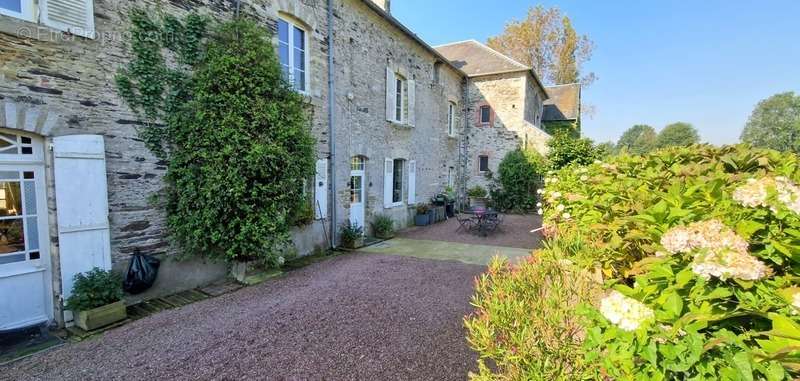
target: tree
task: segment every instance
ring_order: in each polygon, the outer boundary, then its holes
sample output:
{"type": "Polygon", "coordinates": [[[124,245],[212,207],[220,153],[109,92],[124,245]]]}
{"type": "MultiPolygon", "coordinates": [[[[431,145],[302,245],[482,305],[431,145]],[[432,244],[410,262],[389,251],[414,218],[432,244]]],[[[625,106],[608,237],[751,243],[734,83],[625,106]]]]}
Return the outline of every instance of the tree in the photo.
{"type": "Polygon", "coordinates": [[[791,92],[777,94],[758,103],[748,120],[741,136],[741,140],[754,146],[774,149],[781,151],[800,153],[800,95],[791,92]]]}
{"type": "Polygon", "coordinates": [[[590,164],[594,161],[603,157],[603,152],[594,145],[593,141],[587,138],[575,138],[567,134],[562,133],[554,135],[547,143],[549,150],[547,156],[549,164],[552,169],[559,169],[568,165],[575,163],[582,165],[590,164]]]}
{"type": "Polygon", "coordinates": [[[653,127],[646,125],[635,125],[623,133],[619,139],[617,145],[617,149],[621,151],[623,150],[633,154],[644,154],[654,149],[656,143],[657,135],[653,127]]]}
{"type": "Polygon", "coordinates": [[[658,134],[655,144],[657,148],[662,148],[672,146],[687,146],[698,143],[700,139],[697,131],[690,123],[678,122],[666,126],[658,134]]]}
{"type": "Polygon", "coordinates": [[[490,188],[491,197],[497,207],[501,210],[508,210],[529,211],[534,209],[536,201],[536,190],[539,183],[537,178],[545,173],[545,160],[537,151],[519,148],[507,153],[499,165],[497,177],[499,189],[493,184],[490,188]]]}
{"type": "Polygon", "coordinates": [[[592,72],[581,76],[581,68],[591,57],[594,44],[586,35],[579,35],[573,27],[570,18],[565,15],[557,8],[545,8],[541,5],[529,9],[526,19],[519,21],[514,20],[507,24],[502,34],[488,39],[488,46],[515,59],[520,62],[533,68],[543,81],[555,84],[560,84],[580,82],[584,85],[590,85],[596,78],[592,72]]]}

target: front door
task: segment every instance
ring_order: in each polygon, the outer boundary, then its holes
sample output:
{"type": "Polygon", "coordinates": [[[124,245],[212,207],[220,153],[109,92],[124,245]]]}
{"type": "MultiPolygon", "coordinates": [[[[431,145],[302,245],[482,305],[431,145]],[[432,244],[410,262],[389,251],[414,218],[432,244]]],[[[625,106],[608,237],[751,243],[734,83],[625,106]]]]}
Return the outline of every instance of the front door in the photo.
{"type": "Polygon", "coordinates": [[[364,229],[365,210],[364,208],[365,192],[365,158],[358,156],[352,159],[351,167],[350,188],[351,199],[350,200],[350,222],[364,229]]]}
{"type": "Polygon", "coordinates": [[[32,136],[0,132],[0,331],[15,329],[49,321],[53,318],[51,274],[48,246],[48,230],[46,206],[42,141],[32,136]]]}

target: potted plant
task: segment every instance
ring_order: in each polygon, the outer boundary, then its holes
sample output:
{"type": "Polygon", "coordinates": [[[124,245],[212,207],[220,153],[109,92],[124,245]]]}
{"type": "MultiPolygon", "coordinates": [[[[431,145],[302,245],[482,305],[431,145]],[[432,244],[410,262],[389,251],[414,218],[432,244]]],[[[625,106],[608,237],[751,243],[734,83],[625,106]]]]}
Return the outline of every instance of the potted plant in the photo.
{"type": "Polygon", "coordinates": [[[430,209],[428,205],[421,202],[416,208],[416,213],[414,221],[416,226],[424,226],[430,224],[430,215],[429,213],[430,209]]]}
{"type": "Polygon", "coordinates": [[[373,231],[376,237],[382,239],[386,239],[394,237],[394,224],[392,219],[386,215],[380,214],[375,216],[373,223],[373,231]]]}
{"type": "Polygon", "coordinates": [[[446,202],[446,213],[449,218],[455,216],[455,209],[456,193],[453,188],[448,186],[445,190],[446,202]]]}
{"type": "Polygon", "coordinates": [[[363,228],[356,224],[352,223],[348,220],[342,224],[341,229],[341,236],[342,244],[345,248],[354,249],[364,246],[363,228]]]}
{"type": "Polygon", "coordinates": [[[478,207],[479,208],[485,208],[487,204],[487,193],[486,189],[479,185],[477,185],[467,190],[467,195],[470,201],[470,206],[474,208],[478,207]]]}
{"type": "Polygon", "coordinates": [[[65,309],[73,311],[75,324],[86,331],[90,331],[117,322],[126,318],[126,307],[123,301],[122,279],[120,275],[109,270],[103,270],[97,267],[85,273],[75,274],[72,293],[66,302],[65,309]]]}

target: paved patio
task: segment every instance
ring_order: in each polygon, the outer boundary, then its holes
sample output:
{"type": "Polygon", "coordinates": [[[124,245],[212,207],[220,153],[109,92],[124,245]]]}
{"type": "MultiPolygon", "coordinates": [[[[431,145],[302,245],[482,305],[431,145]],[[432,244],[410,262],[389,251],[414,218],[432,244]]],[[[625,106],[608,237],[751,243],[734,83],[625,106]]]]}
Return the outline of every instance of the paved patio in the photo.
{"type": "Polygon", "coordinates": [[[538,248],[542,237],[540,233],[531,233],[529,232],[541,226],[541,217],[537,215],[510,215],[504,215],[504,222],[498,230],[485,237],[467,232],[463,229],[459,230],[459,223],[454,217],[436,224],[420,227],[411,227],[398,233],[398,237],[412,239],[453,242],[458,243],[508,247],[529,249],[538,248]]]}

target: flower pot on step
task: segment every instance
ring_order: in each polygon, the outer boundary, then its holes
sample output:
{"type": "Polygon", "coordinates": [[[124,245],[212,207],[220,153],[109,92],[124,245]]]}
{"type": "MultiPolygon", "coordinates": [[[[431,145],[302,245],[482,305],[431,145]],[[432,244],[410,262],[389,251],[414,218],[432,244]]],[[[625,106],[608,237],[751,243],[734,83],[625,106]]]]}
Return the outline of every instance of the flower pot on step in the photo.
{"type": "Polygon", "coordinates": [[[76,311],[74,314],[74,320],[76,325],[86,331],[91,331],[114,323],[123,320],[127,317],[126,306],[122,300],[117,302],[85,311],[76,311]]]}
{"type": "Polygon", "coordinates": [[[348,249],[356,249],[364,246],[364,237],[360,237],[350,242],[343,242],[343,246],[348,249]]]}

